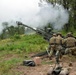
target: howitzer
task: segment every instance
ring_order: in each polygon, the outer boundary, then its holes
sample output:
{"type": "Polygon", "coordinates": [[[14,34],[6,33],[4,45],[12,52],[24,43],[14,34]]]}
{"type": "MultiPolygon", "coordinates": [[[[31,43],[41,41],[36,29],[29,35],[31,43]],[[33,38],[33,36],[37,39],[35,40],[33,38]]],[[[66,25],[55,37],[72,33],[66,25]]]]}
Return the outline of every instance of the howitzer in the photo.
{"type": "Polygon", "coordinates": [[[43,36],[44,39],[48,41],[49,41],[49,40],[52,36],[53,33],[50,29],[49,31],[49,27],[47,33],[45,30],[38,28],[36,29],[24,24],[21,22],[17,21],[17,23],[16,21],[17,25],[22,25],[33,30],[34,31],[38,34],[42,36],[43,36]],[[50,33],[50,31],[51,31],[51,32],[50,33]]]}
{"type": "MultiPolygon", "coordinates": [[[[17,23],[16,21],[17,25],[22,25],[33,30],[34,31],[38,34],[42,36],[43,36],[44,39],[48,41],[49,41],[49,40],[52,36],[53,32],[49,33],[51,32],[48,32],[52,30],[48,30],[46,33],[45,30],[39,28],[35,29],[29,26],[24,24],[21,22],[17,21],[17,23]]],[[[42,56],[45,55],[48,55],[49,50],[49,48],[47,53],[47,50],[43,52],[41,52],[30,57],[42,56]]]]}

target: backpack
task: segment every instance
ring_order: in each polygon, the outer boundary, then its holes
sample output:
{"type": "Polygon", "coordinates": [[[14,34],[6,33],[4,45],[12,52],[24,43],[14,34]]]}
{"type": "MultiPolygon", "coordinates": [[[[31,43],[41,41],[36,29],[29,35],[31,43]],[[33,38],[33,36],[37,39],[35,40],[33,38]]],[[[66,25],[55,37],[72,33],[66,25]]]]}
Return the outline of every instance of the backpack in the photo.
{"type": "Polygon", "coordinates": [[[32,60],[24,60],[23,63],[24,66],[29,66],[33,67],[36,66],[35,62],[32,60]]]}

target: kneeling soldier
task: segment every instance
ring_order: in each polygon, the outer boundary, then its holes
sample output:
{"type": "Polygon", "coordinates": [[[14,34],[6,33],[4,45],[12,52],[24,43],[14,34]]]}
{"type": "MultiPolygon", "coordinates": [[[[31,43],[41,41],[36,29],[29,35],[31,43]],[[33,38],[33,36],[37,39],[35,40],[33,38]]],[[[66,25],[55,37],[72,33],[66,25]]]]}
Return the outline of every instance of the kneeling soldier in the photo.
{"type": "Polygon", "coordinates": [[[76,40],[73,36],[72,38],[72,34],[70,32],[69,34],[68,32],[67,37],[68,38],[64,39],[64,43],[66,46],[65,54],[67,54],[71,53],[72,54],[76,49],[76,40]]]}
{"type": "Polygon", "coordinates": [[[56,43],[55,45],[56,41],[56,34],[53,34],[53,37],[50,38],[50,43],[49,41],[50,46],[49,50],[50,49],[49,55],[49,59],[51,59],[51,57],[52,57],[54,53],[56,48],[56,43]]]}

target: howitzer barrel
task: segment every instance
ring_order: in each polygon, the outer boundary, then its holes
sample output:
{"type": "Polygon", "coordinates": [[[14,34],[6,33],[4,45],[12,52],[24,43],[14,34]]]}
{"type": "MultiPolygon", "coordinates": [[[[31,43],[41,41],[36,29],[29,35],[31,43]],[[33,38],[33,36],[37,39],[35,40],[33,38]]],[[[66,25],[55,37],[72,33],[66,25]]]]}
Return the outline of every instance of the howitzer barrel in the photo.
{"type": "Polygon", "coordinates": [[[24,24],[21,22],[17,22],[19,21],[15,22],[19,25],[22,25],[26,27],[31,29],[36,32],[36,29],[33,28],[29,26],[24,24]]]}
{"type": "Polygon", "coordinates": [[[48,33],[44,30],[39,28],[40,29],[35,29],[29,26],[24,24],[21,22],[17,21],[16,23],[19,25],[22,25],[26,27],[31,29],[40,35],[41,35],[45,38],[43,39],[49,40],[52,36],[52,34],[48,33]]]}

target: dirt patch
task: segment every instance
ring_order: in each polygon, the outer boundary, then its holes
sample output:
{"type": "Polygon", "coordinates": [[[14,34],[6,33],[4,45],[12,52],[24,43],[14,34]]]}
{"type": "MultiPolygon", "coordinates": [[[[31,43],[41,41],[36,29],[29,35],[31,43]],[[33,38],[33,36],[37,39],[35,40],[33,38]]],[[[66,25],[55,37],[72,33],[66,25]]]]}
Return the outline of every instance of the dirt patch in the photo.
{"type": "MultiPolygon", "coordinates": [[[[40,66],[30,67],[25,66],[21,65],[17,65],[13,70],[17,72],[21,72],[23,73],[19,75],[47,75],[47,73],[51,65],[55,66],[53,65],[55,65],[54,62],[56,60],[48,60],[48,58],[46,58],[42,60],[43,62],[40,66]]],[[[70,75],[76,75],[76,60],[73,61],[73,65],[74,66],[70,67],[70,75]]],[[[69,58],[69,61],[67,57],[64,57],[62,61],[63,63],[63,67],[65,67],[63,68],[68,67],[70,60],[69,58]]]]}

